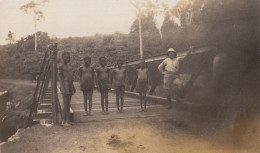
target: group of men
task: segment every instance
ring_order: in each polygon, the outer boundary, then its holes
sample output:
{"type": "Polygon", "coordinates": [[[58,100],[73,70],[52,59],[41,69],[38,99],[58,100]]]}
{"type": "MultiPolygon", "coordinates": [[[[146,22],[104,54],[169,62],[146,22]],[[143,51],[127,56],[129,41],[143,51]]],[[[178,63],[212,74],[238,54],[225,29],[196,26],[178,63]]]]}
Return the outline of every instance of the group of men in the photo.
{"type": "MultiPolygon", "coordinates": [[[[124,97],[126,80],[127,77],[126,70],[123,66],[124,60],[119,59],[114,69],[110,70],[106,65],[106,57],[99,57],[99,66],[95,68],[91,66],[91,59],[88,55],[84,59],[84,63],[79,69],[79,76],[80,88],[83,93],[84,100],[85,116],[91,115],[93,90],[97,88],[101,95],[102,114],[108,114],[108,92],[112,86],[115,91],[116,95],[116,102],[118,114],[123,112],[124,97]],[[89,106],[86,104],[89,103],[89,106]]],[[[72,67],[69,65],[70,59],[70,53],[65,51],[62,55],[62,59],[63,61],[62,65],[58,67],[58,76],[62,97],[61,106],[62,126],[72,126],[69,116],[71,99],[72,95],[76,92],[75,88],[73,84],[74,79],[72,67]]],[[[164,75],[164,87],[167,91],[168,104],[168,108],[172,108],[171,100],[172,96],[172,85],[175,78],[178,72],[179,68],[180,61],[189,55],[191,51],[184,57],[178,57],[176,52],[173,48],[169,48],[167,53],[168,57],[158,66],[159,71],[164,75]]],[[[146,112],[146,94],[149,85],[151,81],[148,69],[146,64],[144,60],[142,60],[139,66],[136,70],[136,74],[137,79],[136,90],[140,96],[140,100],[141,112],[146,112]]]]}

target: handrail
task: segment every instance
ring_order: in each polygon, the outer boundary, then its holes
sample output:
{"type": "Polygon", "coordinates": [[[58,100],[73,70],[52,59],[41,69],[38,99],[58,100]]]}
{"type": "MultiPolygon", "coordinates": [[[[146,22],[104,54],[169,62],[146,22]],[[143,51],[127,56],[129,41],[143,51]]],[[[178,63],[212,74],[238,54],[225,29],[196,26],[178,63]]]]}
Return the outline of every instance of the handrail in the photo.
{"type": "MultiPolygon", "coordinates": [[[[212,50],[216,50],[216,48],[212,46],[197,46],[192,49],[192,53],[190,54],[198,54],[212,50]]],[[[142,59],[146,62],[152,62],[162,60],[166,58],[168,56],[165,54],[160,55],[155,56],[151,57],[142,59]]],[[[189,47],[188,49],[184,49],[176,51],[177,52],[177,56],[180,57],[185,55],[190,49],[189,47]]],[[[143,60],[133,60],[135,61],[130,61],[125,63],[123,66],[129,66],[138,64],[143,60]]],[[[112,65],[110,66],[107,67],[109,68],[114,68],[114,66],[112,65]]]]}
{"type": "Polygon", "coordinates": [[[57,123],[57,112],[58,114],[57,107],[57,81],[57,44],[50,44],[52,45],[48,46],[48,51],[45,52],[45,54],[41,67],[40,73],[38,78],[37,81],[36,87],[34,92],[32,104],[31,104],[30,108],[29,123],[32,119],[33,112],[34,113],[36,113],[38,107],[42,101],[46,93],[49,86],[49,82],[51,81],[52,98],[52,102],[53,122],[56,123],[57,123]]]}
{"type": "MultiPolygon", "coordinates": [[[[151,69],[152,66],[155,66],[151,63],[161,61],[167,57],[167,56],[165,53],[164,55],[160,55],[143,59],[146,63],[150,63],[151,65],[147,64],[149,68],[150,66],[149,73],[152,74],[151,81],[151,87],[148,93],[150,94],[148,95],[153,95],[154,92],[156,87],[158,86],[160,81],[162,80],[162,76],[159,72],[157,68],[155,69],[151,69]]],[[[202,60],[200,66],[201,68],[203,65],[203,63],[207,63],[210,58],[208,60],[207,56],[209,55],[203,55],[204,53],[217,51],[217,48],[213,46],[196,46],[192,48],[188,48],[176,51],[177,53],[177,57],[182,57],[186,55],[188,51],[192,50],[191,55],[202,54],[207,60],[206,61],[202,60]]],[[[202,70],[202,68],[198,69],[200,70],[195,71],[187,82],[187,83],[184,87],[185,94],[188,90],[188,89],[194,82],[202,70]]],[[[140,64],[141,60],[134,60],[136,61],[132,61],[124,63],[123,66],[125,66],[127,70],[127,74],[134,74],[132,73],[136,71],[132,71],[136,68],[132,67],[133,66],[140,64]]],[[[126,89],[132,92],[133,92],[136,86],[136,80],[138,78],[134,77],[135,79],[130,79],[128,82],[129,85],[126,89]]],[[[127,75],[127,79],[128,81],[130,77],[131,78],[134,76],[133,75],[131,76],[127,75]]],[[[113,66],[108,66],[108,68],[112,69],[116,68],[113,66]]]]}
{"type": "Polygon", "coordinates": [[[32,103],[30,107],[29,121],[31,121],[32,116],[33,112],[35,112],[37,110],[37,106],[39,102],[39,97],[41,93],[39,93],[39,89],[42,82],[42,78],[44,75],[44,69],[46,65],[46,61],[48,56],[48,52],[46,50],[45,54],[42,64],[40,71],[39,77],[38,77],[36,86],[32,101],[32,103]]]}

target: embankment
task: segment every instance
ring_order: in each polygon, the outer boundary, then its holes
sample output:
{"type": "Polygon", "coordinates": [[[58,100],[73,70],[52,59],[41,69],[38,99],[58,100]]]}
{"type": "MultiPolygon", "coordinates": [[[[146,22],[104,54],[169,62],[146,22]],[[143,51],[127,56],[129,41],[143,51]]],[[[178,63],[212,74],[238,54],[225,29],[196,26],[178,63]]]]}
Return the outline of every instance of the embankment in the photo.
{"type": "Polygon", "coordinates": [[[28,121],[29,111],[28,107],[29,107],[32,101],[32,95],[35,87],[34,83],[29,82],[31,81],[21,80],[0,80],[0,91],[8,91],[8,97],[7,99],[10,104],[9,110],[6,109],[0,113],[0,134],[1,142],[6,141],[7,141],[9,137],[13,135],[20,128],[24,128],[28,127],[28,121]]]}

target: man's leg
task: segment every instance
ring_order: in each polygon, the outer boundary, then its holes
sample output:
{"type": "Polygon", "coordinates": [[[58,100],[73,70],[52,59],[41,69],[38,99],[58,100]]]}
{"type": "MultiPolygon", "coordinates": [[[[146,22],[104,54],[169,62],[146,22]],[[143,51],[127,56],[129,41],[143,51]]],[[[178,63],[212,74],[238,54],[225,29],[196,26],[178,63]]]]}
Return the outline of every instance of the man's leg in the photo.
{"type": "Polygon", "coordinates": [[[84,103],[85,115],[88,115],[87,106],[88,108],[87,103],[87,92],[85,91],[83,91],[84,103]]]}
{"type": "Polygon", "coordinates": [[[101,100],[102,112],[104,113],[105,112],[104,109],[104,91],[102,91],[104,90],[100,91],[101,95],[101,100]]]}
{"type": "Polygon", "coordinates": [[[116,103],[118,112],[120,112],[119,105],[119,92],[120,91],[116,90],[116,103]]]}
{"type": "Polygon", "coordinates": [[[106,108],[106,112],[108,112],[108,90],[106,90],[105,93],[105,100],[106,108]]]}
{"type": "Polygon", "coordinates": [[[121,86],[120,90],[121,102],[121,112],[123,112],[124,98],[125,86],[121,86]]]}
{"type": "Polygon", "coordinates": [[[143,111],[143,107],[142,100],[143,102],[142,92],[139,91],[140,103],[141,109],[141,113],[143,111]]]}
{"type": "Polygon", "coordinates": [[[168,107],[169,109],[172,108],[171,100],[172,96],[171,90],[173,82],[173,76],[166,76],[165,74],[164,79],[164,90],[165,88],[167,93],[168,107]]]}
{"type": "Polygon", "coordinates": [[[172,104],[171,99],[172,95],[171,97],[172,92],[171,94],[171,89],[167,89],[167,93],[168,107],[169,109],[172,108],[172,104]]]}
{"type": "Polygon", "coordinates": [[[72,95],[70,94],[67,95],[67,101],[68,99],[67,103],[66,114],[67,115],[66,119],[66,123],[70,123],[71,122],[70,119],[70,113],[71,99],[72,95]]]}
{"type": "Polygon", "coordinates": [[[92,101],[93,91],[94,90],[90,91],[89,96],[89,114],[91,114],[92,105],[92,101]]]}
{"type": "Polygon", "coordinates": [[[146,92],[145,90],[143,94],[144,106],[144,110],[146,113],[146,92]]]}
{"type": "Polygon", "coordinates": [[[60,103],[61,107],[61,111],[62,123],[63,125],[66,121],[66,105],[65,107],[66,103],[66,99],[67,101],[66,94],[62,94],[62,99],[60,103]]]}
{"type": "Polygon", "coordinates": [[[71,124],[69,124],[69,116],[70,104],[71,96],[73,95],[67,94],[62,94],[61,110],[62,118],[62,124],[60,125],[65,126],[71,126],[71,124]]]}

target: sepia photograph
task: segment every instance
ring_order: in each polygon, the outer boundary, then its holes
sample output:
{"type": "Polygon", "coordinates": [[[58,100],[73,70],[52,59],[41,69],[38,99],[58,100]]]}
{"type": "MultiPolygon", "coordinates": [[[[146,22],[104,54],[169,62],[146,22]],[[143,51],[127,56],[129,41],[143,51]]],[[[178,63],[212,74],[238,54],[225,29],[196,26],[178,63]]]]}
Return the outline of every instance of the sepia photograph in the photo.
{"type": "Polygon", "coordinates": [[[260,0],[255,0],[0,0],[0,153],[260,153],[260,0]]]}

